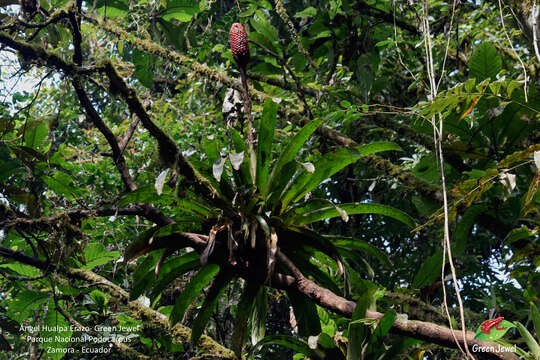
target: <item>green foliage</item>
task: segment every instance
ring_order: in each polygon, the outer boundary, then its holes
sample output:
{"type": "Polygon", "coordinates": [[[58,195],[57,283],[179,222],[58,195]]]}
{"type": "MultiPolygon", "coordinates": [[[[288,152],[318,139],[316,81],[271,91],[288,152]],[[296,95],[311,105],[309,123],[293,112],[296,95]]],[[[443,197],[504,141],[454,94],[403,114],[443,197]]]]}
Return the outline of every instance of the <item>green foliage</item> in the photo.
{"type": "Polygon", "coordinates": [[[219,266],[212,264],[207,264],[192,278],[182,293],[182,295],[176,302],[169,318],[169,322],[172,326],[182,319],[187,308],[200,293],[203,288],[207,286],[214,277],[219,271],[219,266]]]}
{"type": "MultiPolygon", "coordinates": [[[[397,311],[427,322],[442,301],[440,244],[443,220],[440,154],[433,144],[434,135],[441,139],[448,199],[451,246],[466,309],[467,329],[474,329],[487,312],[500,314],[517,325],[504,336],[521,343],[520,356],[538,357],[539,330],[540,266],[539,118],[538,69],[527,31],[519,32],[507,21],[504,33],[497,6],[489,2],[467,2],[454,14],[446,2],[429,2],[427,10],[418,2],[362,1],[216,1],[172,0],[154,1],[101,0],[82,3],[80,22],[82,65],[74,65],[79,47],[77,33],[65,11],[74,11],[77,4],[64,1],[40,2],[43,10],[28,19],[18,13],[18,7],[0,6],[3,85],[0,89],[0,239],[3,247],[80,274],[99,274],[112,283],[96,278],[88,284],[79,277],[17,261],[3,251],[0,266],[0,337],[20,356],[27,356],[29,347],[15,325],[68,324],[59,307],[87,326],[145,323],[143,315],[115,299],[119,286],[147,310],[158,309],[172,325],[181,322],[193,331],[171,331],[153,323],[142,333],[133,333],[127,346],[149,357],[213,356],[214,344],[203,332],[235,351],[237,357],[270,358],[451,358],[459,355],[391,332],[397,311]],[[249,81],[254,124],[248,124],[244,113],[233,119],[223,111],[226,90],[238,86],[236,65],[227,47],[231,23],[243,22],[250,40],[249,81]],[[351,320],[320,306],[325,292],[304,296],[297,286],[314,284],[357,304],[351,320]],[[165,134],[180,151],[164,161],[165,145],[155,134],[165,134]],[[83,105],[72,84],[79,81],[99,119],[83,105]],[[385,313],[381,320],[365,319],[366,309],[385,313]],[[110,77],[103,65],[110,62],[119,78],[110,77]],[[255,142],[250,145],[247,130],[253,125],[255,142]],[[110,145],[111,139],[119,143],[121,158],[110,145]],[[436,75],[430,80],[425,67],[432,65],[436,75]],[[421,21],[428,10],[430,26],[421,21]],[[127,173],[137,189],[126,183],[127,173]],[[438,95],[431,99],[433,82],[438,95]]],[[[37,344],[37,350],[71,344],[37,344]]],[[[448,291],[448,304],[457,304],[456,294],[448,291]]]]}
{"type": "Polygon", "coordinates": [[[488,79],[495,79],[496,76],[502,68],[502,59],[493,44],[487,42],[483,42],[477,46],[469,62],[470,77],[475,78],[479,82],[488,79]]]}

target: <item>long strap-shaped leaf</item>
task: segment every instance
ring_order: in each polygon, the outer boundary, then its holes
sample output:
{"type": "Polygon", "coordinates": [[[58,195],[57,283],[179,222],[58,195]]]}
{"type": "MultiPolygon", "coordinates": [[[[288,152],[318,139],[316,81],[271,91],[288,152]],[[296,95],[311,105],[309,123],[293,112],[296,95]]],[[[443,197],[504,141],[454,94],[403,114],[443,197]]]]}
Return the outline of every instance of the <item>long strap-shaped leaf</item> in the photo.
{"type": "Polygon", "coordinates": [[[295,202],[320,184],[324,180],[330,177],[348,165],[360,159],[361,155],[357,150],[343,148],[333,152],[326,154],[314,164],[316,170],[312,173],[305,170],[298,177],[283,197],[282,202],[282,209],[286,209],[291,202],[295,202]]]}
{"type": "Polygon", "coordinates": [[[251,344],[254,345],[264,338],[266,329],[266,323],[268,311],[268,293],[265,286],[261,286],[259,290],[255,299],[254,309],[250,318],[251,330],[251,344]]]}
{"type": "MultiPolygon", "coordinates": [[[[148,288],[152,287],[152,292],[151,299],[155,297],[154,295],[158,294],[176,278],[188,271],[195,269],[200,264],[198,254],[195,252],[191,252],[171,259],[167,261],[162,265],[157,281],[155,278],[155,272],[151,267],[147,267],[146,259],[141,265],[146,270],[143,276],[134,276],[134,282],[130,294],[130,300],[135,300],[148,288]]],[[[149,260],[153,267],[156,261],[149,260]]],[[[151,259],[150,255],[147,259],[151,259]]]]}
{"type": "Polygon", "coordinates": [[[289,142],[285,147],[279,157],[274,167],[270,176],[268,187],[272,190],[273,180],[275,176],[281,176],[281,171],[285,165],[293,160],[307,140],[319,126],[323,123],[323,119],[317,119],[310,122],[303,127],[289,142]]]}
{"type": "Polygon", "coordinates": [[[206,264],[197,274],[191,278],[190,282],[186,286],[180,297],[177,300],[170,315],[169,324],[172,326],[182,319],[188,307],[195,299],[205,287],[209,284],[212,279],[219,271],[219,266],[215,264],[206,264]]]}
{"type": "Polygon", "coordinates": [[[260,193],[265,197],[268,189],[268,176],[274,135],[274,131],[277,119],[277,104],[270,99],[264,105],[262,117],[259,123],[259,130],[257,152],[257,160],[256,183],[260,193]]]}
{"type": "Polygon", "coordinates": [[[365,241],[359,239],[347,237],[339,236],[324,236],[331,240],[341,254],[341,250],[353,250],[360,251],[369,255],[373,256],[378,259],[387,266],[391,266],[392,264],[387,254],[375,246],[365,241]]]}
{"type": "Polygon", "coordinates": [[[298,330],[298,335],[302,337],[317,336],[321,331],[321,327],[316,305],[302,294],[294,290],[289,290],[287,293],[292,306],[298,330]]]}
{"type": "Polygon", "coordinates": [[[228,272],[221,271],[216,277],[205,299],[203,304],[194,321],[192,327],[191,342],[193,346],[196,346],[215,308],[218,301],[232,278],[232,275],[228,272]]]}
{"type": "Polygon", "coordinates": [[[261,285],[252,281],[247,282],[239,302],[238,305],[234,326],[233,341],[233,349],[237,357],[240,359],[242,352],[247,324],[253,308],[257,294],[261,285]]]}
{"type": "Polygon", "coordinates": [[[152,284],[152,290],[150,294],[150,299],[152,300],[156,298],[174,279],[178,278],[187,272],[196,269],[200,264],[200,258],[197,252],[191,252],[180,256],[176,257],[163,265],[159,274],[157,281],[153,279],[148,279],[148,283],[152,284]]]}
{"type": "Polygon", "coordinates": [[[396,150],[402,150],[399,146],[390,142],[378,142],[369,144],[353,149],[343,148],[333,152],[326,154],[314,164],[315,170],[313,173],[306,171],[299,175],[293,184],[283,196],[282,203],[282,210],[285,211],[290,203],[295,202],[302,198],[305,194],[317,187],[322,181],[330,177],[347,166],[358,160],[362,156],[383,151],[396,150]]]}
{"type": "Polygon", "coordinates": [[[325,354],[322,350],[318,349],[311,349],[307,343],[297,338],[291,336],[285,335],[273,335],[264,338],[253,348],[256,349],[263,346],[272,344],[284,346],[292,349],[297,352],[308,356],[313,359],[325,359],[325,354]]]}
{"type": "Polygon", "coordinates": [[[338,207],[349,215],[362,214],[376,214],[388,216],[397,220],[405,224],[410,227],[414,227],[416,222],[406,213],[401,210],[385,205],[369,203],[361,203],[358,202],[354,203],[339,204],[335,206],[325,206],[314,209],[308,204],[303,212],[301,208],[296,210],[295,216],[286,220],[287,223],[293,223],[299,226],[339,216],[343,215],[335,208],[338,207]]]}

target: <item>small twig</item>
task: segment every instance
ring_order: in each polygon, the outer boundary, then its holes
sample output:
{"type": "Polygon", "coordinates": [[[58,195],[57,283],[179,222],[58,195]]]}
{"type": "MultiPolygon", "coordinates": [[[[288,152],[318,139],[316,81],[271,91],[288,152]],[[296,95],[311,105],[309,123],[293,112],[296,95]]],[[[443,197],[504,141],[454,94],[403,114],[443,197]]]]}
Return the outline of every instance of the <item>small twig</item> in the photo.
{"type": "Polygon", "coordinates": [[[32,250],[34,257],[38,258],[38,253],[36,248],[32,242],[23,232],[18,229],[16,230],[19,235],[24,238],[26,242],[30,247],[32,250]]]}
{"type": "MultiPolygon", "coordinates": [[[[498,0],[500,17],[503,31],[507,40],[520,63],[523,70],[524,76],[524,94],[525,102],[528,102],[528,93],[527,89],[528,85],[528,76],[525,64],[524,63],[518,54],[514,47],[509,35],[508,34],[505,26],[503,10],[502,4],[502,0],[498,0]]],[[[536,31],[537,30],[533,29],[534,34],[536,35],[536,31]]],[[[536,41],[534,41],[535,46],[536,45],[536,41]]]]}
{"type": "Polygon", "coordinates": [[[135,118],[130,124],[130,126],[120,145],[120,153],[123,154],[127,146],[133,135],[136,128],[140,121],[140,117],[135,117],[135,118]]]}
{"type": "MultiPolygon", "coordinates": [[[[285,74],[288,72],[293,79],[295,83],[295,87],[287,86],[287,88],[294,90],[299,98],[305,106],[306,114],[309,119],[313,119],[310,108],[306,100],[306,91],[303,87],[299,79],[293,71],[288,64],[285,56],[282,57],[278,54],[267,48],[263,45],[253,40],[248,41],[252,43],[259,47],[266,52],[275,58],[282,66],[285,74]]],[[[317,95],[315,93],[311,95],[317,95]]]]}
{"type": "Polygon", "coordinates": [[[533,45],[537,59],[540,63],[540,53],[538,48],[537,29],[537,19],[539,14],[538,13],[538,6],[536,2],[537,1],[533,1],[532,14],[529,16],[532,16],[533,20],[532,26],[533,38],[533,45]]]}
{"type": "Polygon", "coordinates": [[[53,70],[52,70],[48,72],[47,73],[44,77],[43,76],[40,80],[37,85],[36,93],[35,94],[30,102],[26,105],[20,109],[14,114],[17,115],[23,111],[30,108],[34,103],[37,99],[40,93],[41,88],[44,81],[47,78],[52,74],[53,70]]]}

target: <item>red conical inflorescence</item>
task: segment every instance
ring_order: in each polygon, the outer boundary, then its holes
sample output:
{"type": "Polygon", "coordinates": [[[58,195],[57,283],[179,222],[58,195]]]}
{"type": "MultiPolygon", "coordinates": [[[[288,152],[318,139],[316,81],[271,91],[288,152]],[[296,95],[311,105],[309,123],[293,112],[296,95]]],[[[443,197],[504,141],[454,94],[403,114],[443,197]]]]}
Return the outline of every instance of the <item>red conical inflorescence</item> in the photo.
{"type": "Polygon", "coordinates": [[[230,45],[233,57],[241,68],[245,69],[250,57],[249,47],[248,42],[248,37],[246,32],[242,24],[238,23],[234,23],[231,27],[230,32],[230,45]]]}

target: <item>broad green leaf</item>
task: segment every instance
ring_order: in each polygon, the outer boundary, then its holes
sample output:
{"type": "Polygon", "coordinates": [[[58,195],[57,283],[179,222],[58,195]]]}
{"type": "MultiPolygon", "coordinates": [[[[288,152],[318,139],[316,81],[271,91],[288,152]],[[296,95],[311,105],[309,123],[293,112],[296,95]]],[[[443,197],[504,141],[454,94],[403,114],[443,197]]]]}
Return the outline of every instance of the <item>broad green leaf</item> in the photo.
{"type": "Polygon", "coordinates": [[[268,296],[267,289],[263,286],[261,286],[257,294],[255,301],[254,309],[251,316],[250,320],[251,328],[251,343],[253,346],[255,345],[264,338],[266,329],[266,324],[268,309],[268,296]]]}
{"type": "Polygon", "coordinates": [[[303,10],[295,14],[294,17],[299,18],[307,17],[311,17],[316,15],[317,11],[315,8],[310,6],[303,10]]]}
{"type": "Polygon", "coordinates": [[[311,173],[305,170],[297,178],[283,197],[282,202],[282,209],[286,209],[289,203],[298,201],[301,198],[307,193],[319,186],[321,182],[330,177],[350,164],[360,159],[361,155],[357,150],[345,148],[342,148],[337,151],[325,154],[321,159],[313,163],[315,167],[315,171],[311,173]]]}
{"type": "Polygon", "coordinates": [[[489,78],[495,80],[496,75],[498,74],[502,67],[502,59],[494,45],[489,42],[483,42],[476,47],[469,62],[469,76],[476,78],[477,82],[480,82],[485,79],[489,78]]]}
{"type": "Polygon", "coordinates": [[[196,0],[168,0],[166,10],[160,15],[164,20],[169,21],[172,19],[175,19],[181,22],[189,22],[194,15],[200,12],[199,2],[196,0]]]}
{"type": "Polygon", "coordinates": [[[379,321],[370,341],[373,345],[377,346],[381,343],[388,333],[398,314],[393,310],[388,310],[384,315],[379,321]]]}
{"type": "MultiPolygon", "coordinates": [[[[173,203],[176,199],[172,194],[166,194],[158,195],[156,191],[156,187],[151,185],[140,187],[140,188],[132,192],[127,193],[122,197],[118,203],[121,206],[129,205],[135,203],[163,204],[169,204],[173,203]]],[[[165,184],[163,189],[164,191],[165,184]]]]}
{"type": "Polygon", "coordinates": [[[273,192],[273,181],[274,177],[278,175],[281,176],[284,166],[293,160],[307,140],[313,133],[316,129],[320,127],[323,122],[323,119],[317,119],[311,121],[307,124],[290,140],[281,153],[272,171],[269,182],[269,187],[273,192]]]}
{"type": "Polygon", "coordinates": [[[294,183],[295,177],[294,177],[301,165],[297,162],[293,160],[284,165],[279,173],[273,178],[272,183],[271,196],[267,202],[274,211],[278,205],[279,205],[283,196],[294,183]]]}
{"type": "Polygon", "coordinates": [[[228,285],[231,278],[229,274],[220,273],[216,277],[197,315],[192,325],[191,342],[192,346],[196,346],[211,316],[215,309],[219,299],[228,285]]]}
{"type": "Polygon", "coordinates": [[[453,239],[452,253],[454,257],[458,257],[462,255],[466,247],[469,234],[475,222],[475,218],[479,215],[487,210],[487,205],[483,204],[473,206],[466,210],[457,226],[453,239]]]}
{"type": "Polygon", "coordinates": [[[172,44],[177,50],[184,51],[185,38],[182,36],[178,36],[179,33],[183,32],[185,28],[183,23],[178,24],[178,22],[174,20],[172,21],[166,21],[162,18],[158,18],[157,22],[159,25],[160,30],[162,30],[170,44],[172,44]]]}
{"type": "Polygon", "coordinates": [[[210,282],[219,271],[219,266],[215,264],[206,264],[197,274],[191,278],[190,282],[186,286],[174,306],[169,319],[170,326],[174,325],[182,319],[188,307],[210,282]]]}
{"type": "Polygon", "coordinates": [[[257,159],[256,182],[260,193],[265,197],[268,189],[268,179],[269,167],[271,159],[274,134],[277,118],[277,109],[278,105],[270,99],[265,102],[262,117],[259,123],[258,134],[257,159]]]}
{"type": "Polygon", "coordinates": [[[347,351],[347,355],[346,360],[352,360],[363,359],[363,352],[364,344],[369,333],[367,326],[363,322],[359,321],[352,321],[349,325],[348,330],[349,334],[348,338],[347,351]]]}
{"type": "Polygon", "coordinates": [[[73,200],[79,193],[79,189],[72,186],[73,179],[67,174],[58,170],[53,177],[49,176],[43,176],[42,179],[55,194],[63,196],[69,200],[73,200]]]}
{"type": "MultiPolygon", "coordinates": [[[[521,331],[519,327],[521,324],[518,323],[514,324],[506,320],[504,320],[497,325],[498,326],[488,328],[488,330],[482,331],[482,324],[478,327],[476,332],[475,339],[487,341],[494,341],[498,340],[503,337],[510,328],[517,327],[521,334],[521,331]]],[[[523,329],[528,333],[528,332],[524,327],[523,329]]],[[[522,332],[522,336],[524,336],[522,332]]]]}
{"type": "Polygon", "coordinates": [[[31,317],[31,311],[42,308],[44,304],[48,301],[50,294],[46,293],[27,290],[23,290],[25,291],[18,292],[14,298],[10,300],[7,304],[7,315],[12,319],[19,322],[27,320],[31,317]]]}
{"type": "Polygon", "coordinates": [[[322,286],[330,290],[335,293],[340,293],[341,291],[333,278],[328,275],[322,268],[321,264],[314,264],[310,261],[312,256],[312,255],[299,250],[287,254],[289,257],[305,276],[312,276],[315,281],[322,286]]]}
{"type": "Polygon", "coordinates": [[[422,196],[412,196],[411,200],[414,205],[419,212],[423,215],[427,217],[431,216],[434,212],[440,209],[440,204],[435,201],[435,200],[422,196]]]}
{"type": "MultiPolygon", "coordinates": [[[[68,346],[69,342],[63,340],[71,338],[72,332],[70,325],[66,319],[56,310],[55,303],[51,300],[48,305],[48,310],[44,320],[44,325],[45,325],[39,334],[40,338],[45,339],[50,339],[50,342],[45,342],[43,345],[48,358],[59,360],[65,356],[62,350],[68,346]]],[[[63,301],[59,301],[59,305],[63,306],[63,301]]]]}
{"type": "Polygon", "coordinates": [[[285,335],[274,335],[263,338],[253,349],[256,349],[266,345],[279,345],[287,347],[297,352],[314,359],[325,359],[325,354],[319,349],[311,349],[307,343],[297,338],[291,336],[285,335]]]}
{"type": "Polygon", "coordinates": [[[96,8],[98,12],[104,16],[109,17],[117,17],[124,16],[128,10],[128,4],[126,0],[97,0],[96,4],[96,8]]]}
{"type": "MultiPolygon", "coordinates": [[[[279,39],[278,32],[276,28],[271,24],[263,18],[258,19],[252,18],[250,21],[250,23],[253,27],[255,29],[256,33],[262,35],[266,40],[272,44],[278,43],[279,39]]],[[[275,45],[272,50],[276,51],[275,45]]]]}
{"type": "Polygon", "coordinates": [[[316,305],[302,294],[292,290],[288,290],[287,294],[292,305],[295,318],[298,329],[298,336],[305,337],[318,335],[321,331],[321,327],[316,305]]]}
{"type": "MultiPolygon", "coordinates": [[[[402,222],[410,227],[414,227],[416,222],[406,213],[398,209],[386,205],[367,203],[348,203],[346,204],[338,204],[339,208],[346,212],[348,215],[363,214],[376,214],[388,216],[402,222]]],[[[295,209],[296,213],[294,217],[284,219],[288,223],[293,223],[297,225],[303,225],[339,216],[342,216],[335,206],[326,206],[313,209],[309,204],[305,208],[295,209]]]]}
{"type": "Polygon", "coordinates": [[[442,253],[440,250],[436,250],[436,252],[431,256],[424,260],[412,283],[412,288],[419,289],[426,286],[431,284],[441,275],[442,257],[442,253]]]}
{"type": "Polygon", "coordinates": [[[95,289],[90,292],[89,296],[97,307],[100,309],[104,309],[105,305],[107,305],[109,296],[102,292],[102,291],[95,289]]]}
{"type": "Polygon", "coordinates": [[[152,56],[149,54],[138,50],[134,50],[132,57],[133,63],[135,66],[134,76],[140,81],[142,85],[150,89],[153,87],[153,83],[154,73],[152,69],[152,56]]]}
{"type": "Polygon", "coordinates": [[[188,198],[183,198],[178,200],[178,208],[186,212],[203,217],[210,217],[214,214],[214,210],[205,204],[197,200],[188,198]]]}
{"type": "Polygon", "coordinates": [[[46,121],[42,120],[42,121],[29,124],[30,127],[25,131],[24,138],[25,142],[25,146],[32,149],[37,150],[42,143],[48,135],[49,129],[46,121]]]}
{"type": "Polygon", "coordinates": [[[120,257],[120,251],[111,251],[106,249],[103,244],[99,243],[89,243],[84,250],[84,254],[86,265],[84,265],[80,268],[90,270],[97,266],[103,265],[107,263],[120,257]]]}
{"type": "Polygon", "coordinates": [[[21,263],[16,262],[12,263],[0,264],[0,268],[9,269],[16,273],[18,275],[26,277],[33,277],[37,276],[41,274],[40,270],[32,266],[23,264],[21,263]]]}
{"type": "Polygon", "coordinates": [[[245,337],[245,333],[249,318],[252,313],[253,308],[255,304],[255,300],[261,286],[257,283],[253,282],[247,282],[245,286],[241,297],[238,304],[234,325],[234,331],[232,340],[233,344],[233,350],[239,359],[241,358],[245,337]]]}
{"type": "Polygon", "coordinates": [[[132,276],[134,284],[141,280],[149,271],[155,267],[163,251],[157,251],[149,254],[143,259],[139,259],[137,266],[132,276]]]}
{"type": "Polygon", "coordinates": [[[376,306],[376,296],[374,296],[378,290],[375,289],[372,289],[365,291],[357,302],[355,309],[351,318],[352,321],[362,319],[366,317],[366,311],[372,308],[372,306],[376,306]]]}
{"type": "Polygon", "coordinates": [[[212,137],[204,137],[202,141],[202,146],[210,163],[214,163],[217,159],[221,157],[218,142],[215,136],[210,136],[212,137]]]}

